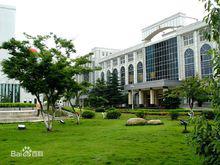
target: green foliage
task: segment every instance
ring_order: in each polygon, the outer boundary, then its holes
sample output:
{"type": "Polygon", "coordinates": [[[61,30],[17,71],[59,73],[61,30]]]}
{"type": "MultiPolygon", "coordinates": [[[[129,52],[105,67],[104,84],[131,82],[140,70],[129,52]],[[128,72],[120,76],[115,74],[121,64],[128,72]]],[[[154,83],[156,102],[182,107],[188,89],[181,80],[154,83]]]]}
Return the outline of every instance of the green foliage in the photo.
{"type": "Polygon", "coordinates": [[[100,106],[109,107],[116,107],[125,102],[125,97],[122,93],[121,87],[120,87],[118,82],[118,78],[116,74],[111,74],[110,78],[109,76],[109,80],[107,83],[103,80],[105,79],[98,79],[96,82],[96,83],[92,89],[89,94],[89,101],[91,106],[94,107],[102,107],[100,106]]]}
{"type": "Polygon", "coordinates": [[[172,91],[170,90],[169,90],[164,93],[164,97],[162,101],[161,105],[167,109],[174,109],[179,108],[180,102],[181,104],[180,100],[181,101],[179,97],[174,95],[171,95],[172,91]]]}
{"type": "Polygon", "coordinates": [[[180,114],[178,113],[180,112],[175,111],[171,111],[170,114],[171,120],[177,120],[180,114]]]}
{"type": "Polygon", "coordinates": [[[41,113],[45,124],[48,131],[52,131],[52,125],[56,110],[55,105],[56,101],[62,97],[69,91],[75,94],[74,91],[78,91],[80,87],[75,79],[76,75],[86,73],[92,71],[92,69],[84,66],[89,62],[88,56],[84,56],[79,58],[74,59],[70,58],[71,54],[75,53],[74,45],[72,40],[68,40],[63,38],[58,37],[54,34],[50,33],[51,34],[42,36],[43,35],[32,36],[25,34],[26,39],[21,41],[17,40],[14,38],[10,39],[8,42],[4,42],[0,48],[8,50],[10,57],[2,61],[2,65],[3,71],[9,78],[14,79],[20,82],[20,85],[33,95],[35,95],[41,107],[41,111],[43,108],[40,98],[40,94],[44,95],[47,102],[47,111],[49,111],[49,107],[52,107],[53,117],[48,120],[44,117],[44,113],[41,113]],[[47,44],[50,43],[50,46],[47,44]]]}
{"type": "Polygon", "coordinates": [[[108,108],[107,107],[106,111],[110,111],[115,110],[113,111],[118,110],[116,108],[112,107],[108,108]]]}
{"type": "Polygon", "coordinates": [[[209,52],[213,57],[212,65],[214,70],[213,72],[213,76],[208,83],[207,87],[211,92],[211,98],[213,107],[216,111],[216,115],[214,121],[209,121],[208,118],[212,119],[215,115],[211,112],[207,112],[203,113],[203,115],[198,118],[194,119],[195,125],[193,133],[191,137],[191,143],[195,146],[197,154],[198,154],[204,158],[203,164],[212,165],[219,165],[220,159],[220,138],[219,134],[220,130],[220,118],[219,114],[220,102],[220,76],[219,78],[220,72],[220,62],[219,64],[220,58],[220,29],[219,31],[220,23],[220,4],[219,0],[202,0],[204,3],[205,10],[207,14],[204,18],[204,20],[207,24],[207,27],[205,29],[205,37],[211,42],[216,42],[216,48],[209,51],[209,52]]]}
{"type": "Polygon", "coordinates": [[[204,111],[206,110],[202,111],[202,115],[207,119],[210,120],[214,120],[215,119],[215,115],[214,111],[206,111],[208,110],[204,111]]]}
{"type": "Polygon", "coordinates": [[[109,110],[111,111],[107,111],[106,118],[109,119],[119,119],[121,115],[121,113],[119,111],[115,110],[109,110]]]}
{"type": "Polygon", "coordinates": [[[82,117],[86,119],[90,119],[95,117],[95,113],[93,111],[85,110],[87,111],[83,111],[82,116],[82,117]]]}
{"type": "Polygon", "coordinates": [[[207,95],[207,89],[203,86],[205,86],[205,82],[202,80],[197,76],[193,77],[190,77],[186,79],[181,82],[180,86],[176,87],[173,91],[171,95],[172,97],[174,94],[175,98],[177,96],[181,97],[185,97],[187,99],[189,106],[190,109],[192,110],[194,106],[194,102],[198,100],[199,97],[200,99],[203,95],[207,95]]]}
{"type": "Polygon", "coordinates": [[[139,111],[135,113],[136,116],[142,118],[146,117],[145,116],[145,112],[143,111],[139,111]]]}
{"type": "Polygon", "coordinates": [[[89,102],[92,107],[102,107],[102,106],[106,107],[108,104],[107,95],[106,97],[107,86],[104,80],[102,79],[97,79],[96,83],[89,93],[88,98],[89,102]]]}
{"type": "Polygon", "coordinates": [[[194,119],[195,125],[194,130],[191,136],[191,142],[194,146],[196,149],[196,153],[204,157],[204,164],[213,165],[218,165],[220,161],[220,138],[219,133],[220,129],[219,122],[217,126],[215,123],[214,123],[207,120],[204,116],[197,117],[199,118],[194,119]]]}
{"type": "Polygon", "coordinates": [[[118,76],[115,74],[111,74],[109,78],[109,81],[107,81],[107,88],[106,93],[107,99],[109,103],[108,104],[109,106],[113,106],[116,107],[123,103],[124,97],[122,93],[122,90],[120,85],[119,84],[118,76]]]}
{"type": "Polygon", "coordinates": [[[35,107],[35,104],[29,103],[0,103],[0,107],[35,107]]]}
{"type": "Polygon", "coordinates": [[[95,112],[105,112],[105,108],[103,107],[99,107],[95,109],[95,112]]]}

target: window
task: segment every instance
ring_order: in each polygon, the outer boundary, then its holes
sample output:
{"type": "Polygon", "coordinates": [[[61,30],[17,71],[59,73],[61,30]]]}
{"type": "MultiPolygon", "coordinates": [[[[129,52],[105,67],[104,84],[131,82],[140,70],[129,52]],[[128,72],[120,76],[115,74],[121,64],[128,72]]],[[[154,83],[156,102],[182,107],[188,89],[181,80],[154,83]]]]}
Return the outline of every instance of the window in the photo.
{"type": "Polygon", "coordinates": [[[108,69],[107,74],[107,82],[111,81],[110,80],[111,73],[108,69]]]}
{"type": "Polygon", "coordinates": [[[139,83],[143,82],[143,66],[142,62],[139,62],[137,65],[137,82],[139,83]]]}
{"type": "Polygon", "coordinates": [[[0,84],[0,101],[3,102],[7,101],[8,102],[20,102],[20,85],[18,84],[0,84]]]}
{"type": "Polygon", "coordinates": [[[118,73],[117,69],[114,69],[113,71],[113,75],[116,75],[118,78],[118,73]]]}
{"type": "Polygon", "coordinates": [[[175,37],[164,41],[163,41],[147,47],[145,48],[146,56],[146,81],[151,81],[164,79],[171,80],[178,80],[178,69],[177,42],[177,38],[175,37]]]}
{"type": "Polygon", "coordinates": [[[128,62],[133,61],[133,53],[129,53],[131,54],[128,54],[128,62]]]}
{"type": "Polygon", "coordinates": [[[102,72],[101,75],[101,79],[104,80],[104,72],[102,72]]]}
{"type": "Polygon", "coordinates": [[[193,44],[194,40],[193,39],[193,33],[190,33],[184,36],[183,37],[184,46],[190,45],[193,44]]]}
{"type": "Polygon", "coordinates": [[[105,56],[105,54],[106,53],[102,52],[102,56],[105,56]]]}
{"type": "Polygon", "coordinates": [[[199,29],[199,38],[201,42],[204,41],[205,41],[205,36],[204,32],[205,34],[205,29],[201,29],[200,31],[199,29]]]}
{"type": "Polygon", "coordinates": [[[128,78],[129,84],[133,84],[134,82],[134,68],[132,64],[130,64],[128,68],[128,76],[129,74],[128,78]]]}
{"type": "Polygon", "coordinates": [[[211,46],[207,44],[205,44],[201,47],[200,51],[201,59],[201,69],[202,77],[210,76],[212,73],[212,68],[211,64],[212,56],[208,54],[208,52],[211,48],[211,46]]]}
{"type": "Polygon", "coordinates": [[[121,56],[123,57],[120,57],[120,63],[123,64],[125,63],[125,56],[121,56]]]}
{"type": "Polygon", "coordinates": [[[125,85],[125,68],[123,67],[121,67],[121,84],[122,86],[125,85]]]}
{"type": "Polygon", "coordinates": [[[108,69],[109,68],[111,67],[111,61],[107,61],[106,64],[108,69]]]}
{"type": "Polygon", "coordinates": [[[118,63],[117,58],[114,58],[113,61],[113,66],[117,66],[118,63]]]}
{"type": "Polygon", "coordinates": [[[191,76],[194,76],[195,75],[194,62],[194,53],[192,49],[188,48],[185,52],[184,54],[185,64],[185,78],[187,78],[191,76]]]}

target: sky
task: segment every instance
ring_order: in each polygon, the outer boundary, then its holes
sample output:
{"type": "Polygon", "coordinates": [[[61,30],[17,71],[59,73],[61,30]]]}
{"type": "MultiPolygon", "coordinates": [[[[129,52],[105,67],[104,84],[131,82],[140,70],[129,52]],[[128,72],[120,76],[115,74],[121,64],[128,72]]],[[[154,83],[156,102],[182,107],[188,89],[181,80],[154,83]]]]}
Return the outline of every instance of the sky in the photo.
{"type": "Polygon", "coordinates": [[[41,34],[46,34],[50,32],[56,33],[57,35],[74,40],[74,44],[78,55],[82,55],[90,52],[93,47],[103,47],[119,49],[124,49],[140,43],[142,38],[141,29],[142,29],[154,23],[179,12],[185,13],[189,16],[197,18],[201,21],[204,16],[204,7],[200,0],[0,0],[0,4],[12,5],[16,7],[16,28],[15,35],[19,36],[24,32],[32,35],[41,34]]]}

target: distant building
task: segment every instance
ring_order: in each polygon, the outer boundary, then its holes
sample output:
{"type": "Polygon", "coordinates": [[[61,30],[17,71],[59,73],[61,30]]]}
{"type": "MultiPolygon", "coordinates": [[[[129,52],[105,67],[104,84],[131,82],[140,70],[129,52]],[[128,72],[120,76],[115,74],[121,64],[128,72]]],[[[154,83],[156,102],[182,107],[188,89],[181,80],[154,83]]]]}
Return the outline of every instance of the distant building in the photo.
{"type": "MultiPolygon", "coordinates": [[[[7,75],[4,75],[2,71],[0,71],[0,102],[7,100],[9,101],[16,102],[30,102],[34,103],[36,101],[34,96],[26,92],[25,91],[24,89],[20,87],[19,82],[7,78],[7,75]]],[[[15,7],[12,6],[0,5],[0,44],[1,44],[5,41],[7,41],[13,37],[14,37],[15,27],[15,15],[16,11],[15,7]]],[[[4,50],[0,50],[0,62],[4,59],[9,57],[8,53],[4,50]]],[[[1,65],[0,68],[1,70],[1,65]]]]}
{"type": "Polygon", "coordinates": [[[150,26],[142,29],[142,42],[139,44],[124,50],[119,50],[104,48],[95,48],[91,50],[94,54],[91,58],[92,62],[92,66],[100,66],[102,70],[78,77],[78,81],[87,80],[94,83],[96,79],[103,77],[107,82],[111,73],[117,74],[121,84],[124,86],[124,91],[128,93],[128,105],[134,104],[138,106],[146,106],[160,105],[163,96],[163,92],[170,88],[177,86],[181,80],[191,76],[199,75],[201,78],[212,74],[211,61],[212,57],[206,54],[208,50],[215,46],[214,44],[209,42],[204,39],[203,31],[206,25],[204,22],[198,21],[194,18],[189,17],[182,13],[177,13],[150,26]]]}

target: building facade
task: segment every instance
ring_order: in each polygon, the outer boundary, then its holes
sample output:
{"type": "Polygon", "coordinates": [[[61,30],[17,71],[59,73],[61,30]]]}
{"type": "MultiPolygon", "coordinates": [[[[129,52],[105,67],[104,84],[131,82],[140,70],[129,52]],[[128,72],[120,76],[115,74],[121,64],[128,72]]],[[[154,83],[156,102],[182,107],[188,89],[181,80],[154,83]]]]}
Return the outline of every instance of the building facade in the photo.
{"type": "MultiPolygon", "coordinates": [[[[7,78],[7,75],[3,74],[2,69],[0,64],[0,102],[32,102],[32,103],[36,102],[35,97],[30,94],[20,87],[19,82],[7,78]]],[[[0,44],[11,39],[14,35],[15,31],[15,19],[16,11],[15,7],[11,6],[4,5],[0,5],[0,44]]],[[[8,58],[9,56],[6,50],[0,50],[0,62],[4,59],[8,58]]]]}
{"type": "Polygon", "coordinates": [[[93,83],[99,78],[104,78],[107,82],[111,72],[112,73],[117,74],[121,84],[124,86],[124,91],[128,93],[128,104],[130,105],[134,104],[138,106],[150,106],[159,105],[162,100],[163,94],[168,88],[172,88],[179,85],[180,81],[188,77],[197,75],[201,78],[212,75],[211,59],[213,58],[206,52],[216,45],[205,40],[204,35],[204,30],[206,24],[194,18],[189,17],[182,13],[177,13],[150,26],[142,29],[142,42],[139,44],[124,50],[120,50],[101,48],[95,48],[91,51],[95,54],[91,57],[92,62],[92,66],[100,66],[102,69],[89,74],[86,79],[81,76],[81,80],[88,80],[93,83]]]}

